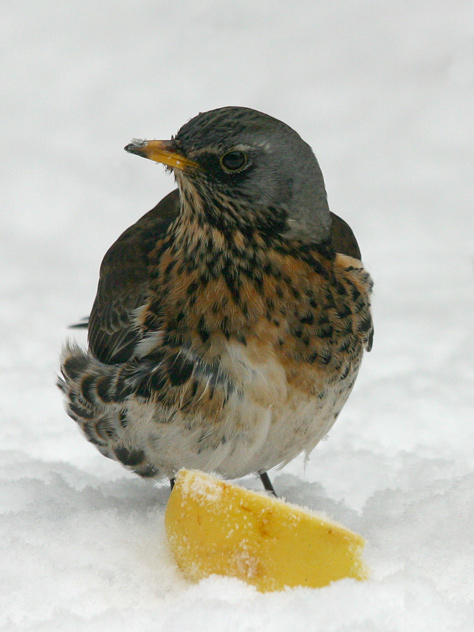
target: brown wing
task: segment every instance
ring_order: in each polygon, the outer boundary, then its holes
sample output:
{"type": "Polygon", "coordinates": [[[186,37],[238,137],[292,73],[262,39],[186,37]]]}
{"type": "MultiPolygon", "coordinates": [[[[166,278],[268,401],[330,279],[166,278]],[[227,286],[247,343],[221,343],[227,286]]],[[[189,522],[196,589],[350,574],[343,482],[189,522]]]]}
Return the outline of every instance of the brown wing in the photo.
{"type": "Polygon", "coordinates": [[[138,334],[133,325],[133,312],[145,302],[148,289],[147,255],[156,243],[165,233],[170,224],[177,216],[179,209],[179,196],[177,189],[166,196],[157,205],[123,233],[106,253],[101,265],[97,293],[88,324],[89,346],[93,355],[102,362],[109,364],[121,363],[130,358],[138,339],[138,334]]]}
{"type": "Polygon", "coordinates": [[[351,228],[345,221],[335,214],[331,212],[331,218],[332,222],[331,229],[332,242],[336,252],[350,256],[361,261],[361,253],[357,241],[351,228]]]}

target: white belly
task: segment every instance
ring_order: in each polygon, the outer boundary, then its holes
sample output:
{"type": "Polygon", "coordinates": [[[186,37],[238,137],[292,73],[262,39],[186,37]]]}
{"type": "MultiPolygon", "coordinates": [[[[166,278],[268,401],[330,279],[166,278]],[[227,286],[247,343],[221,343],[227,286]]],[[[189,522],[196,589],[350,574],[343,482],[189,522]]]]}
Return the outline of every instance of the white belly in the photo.
{"type": "MultiPolygon", "coordinates": [[[[130,418],[135,421],[126,429],[127,441],[132,445],[142,445],[150,462],[155,464],[163,475],[171,477],[182,467],[215,471],[228,478],[236,478],[254,472],[264,471],[289,461],[303,451],[309,453],[331,428],[349,393],[346,381],[338,381],[331,387],[326,387],[321,398],[318,392],[312,394],[288,386],[285,369],[271,354],[262,359],[241,345],[229,346],[229,354],[222,360],[223,367],[238,383],[239,389],[230,396],[218,419],[209,420],[204,414],[184,414],[178,411],[168,423],[156,423],[162,415],[157,404],[135,406],[130,404],[130,418]]],[[[347,379],[353,381],[354,376],[348,375],[347,379]]]]}

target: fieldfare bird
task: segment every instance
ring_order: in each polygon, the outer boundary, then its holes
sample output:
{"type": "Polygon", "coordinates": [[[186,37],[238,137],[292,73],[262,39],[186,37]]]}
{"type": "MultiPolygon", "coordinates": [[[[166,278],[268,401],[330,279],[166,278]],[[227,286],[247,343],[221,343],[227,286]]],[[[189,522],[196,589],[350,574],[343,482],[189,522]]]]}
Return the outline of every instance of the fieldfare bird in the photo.
{"type": "Polygon", "coordinates": [[[260,475],[267,490],[273,490],[266,471],[312,449],[329,432],[352,389],[364,351],[372,346],[373,328],[370,309],[371,279],[363,266],[358,245],[348,224],[329,211],[322,173],[310,146],[289,126],[265,114],[244,107],[224,107],[196,115],[170,141],[135,140],[125,147],[126,151],[165,164],[174,174],[178,187],[119,237],[103,258],[97,292],[88,323],[88,351],[68,343],[62,352],[60,386],[67,401],[67,411],[100,452],[143,477],[172,479],[181,467],[217,472],[230,479],[253,473],[260,475]]]}

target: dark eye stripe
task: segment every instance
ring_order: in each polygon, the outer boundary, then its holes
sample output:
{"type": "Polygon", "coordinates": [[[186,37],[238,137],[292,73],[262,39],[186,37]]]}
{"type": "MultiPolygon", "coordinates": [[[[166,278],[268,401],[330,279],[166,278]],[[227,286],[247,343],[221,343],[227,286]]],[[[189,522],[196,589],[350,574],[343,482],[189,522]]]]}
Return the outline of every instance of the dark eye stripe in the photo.
{"type": "Polygon", "coordinates": [[[243,152],[238,150],[234,150],[228,152],[222,156],[220,160],[221,164],[225,170],[233,172],[240,171],[246,166],[248,160],[247,155],[243,152]]]}

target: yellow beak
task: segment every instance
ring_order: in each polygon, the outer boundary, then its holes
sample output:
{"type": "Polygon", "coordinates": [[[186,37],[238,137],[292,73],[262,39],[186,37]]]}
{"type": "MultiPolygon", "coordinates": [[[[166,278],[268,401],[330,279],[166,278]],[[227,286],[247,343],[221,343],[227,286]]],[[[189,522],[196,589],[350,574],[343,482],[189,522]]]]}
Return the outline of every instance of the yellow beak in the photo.
{"type": "Polygon", "coordinates": [[[178,153],[173,141],[151,140],[145,140],[133,139],[124,149],[128,152],[141,156],[177,169],[183,170],[189,167],[197,168],[198,164],[192,161],[178,153]]]}

